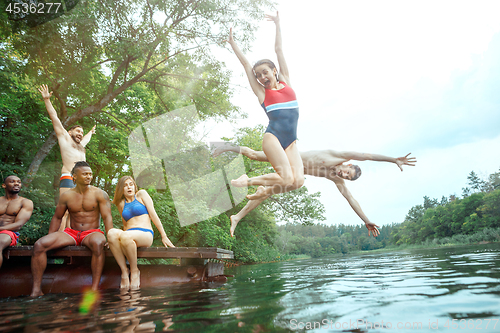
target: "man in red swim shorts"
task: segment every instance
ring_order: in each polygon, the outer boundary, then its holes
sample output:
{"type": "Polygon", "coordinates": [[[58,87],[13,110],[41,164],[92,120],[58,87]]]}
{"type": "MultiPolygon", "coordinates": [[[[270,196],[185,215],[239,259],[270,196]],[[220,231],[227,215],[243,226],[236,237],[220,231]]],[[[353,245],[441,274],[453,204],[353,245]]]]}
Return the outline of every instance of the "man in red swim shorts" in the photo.
{"type": "Polygon", "coordinates": [[[20,178],[14,175],[9,175],[4,180],[2,186],[5,190],[5,196],[0,197],[0,267],[2,266],[3,260],[2,252],[7,246],[16,246],[20,234],[17,231],[30,219],[33,209],[33,205],[32,201],[18,195],[22,186],[20,178]]]}
{"type": "Polygon", "coordinates": [[[33,286],[31,296],[38,296],[43,295],[41,288],[42,279],[47,263],[46,251],[72,245],[80,245],[87,246],[92,252],[91,266],[92,270],[92,290],[98,289],[104,263],[104,246],[106,242],[104,234],[99,228],[101,215],[106,232],[112,228],[112,220],[109,196],[102,190],[90,185],[93,178],[91,167],[85,161],[75,162],[72,172],[76,187],[65,192],[61,195],[54,215],[49,226],[49,234],[39,239],[34,245],[31,266],[33,277],[33,286]],[[67,228],[63,231],[58,231],[63,217],[67,210],[69,212],[71,228],[67,228]]]}
{"type": "Polygon", "coordinates": [[[89,235],[96,232],[101,232],[99,233],[105,234],[99,229],[92,229],[84,231],[80,231],[69,228],[65,228],[63,232],[67,234],[72,237],[75,241],[75,245],[78,246],[82,245],[83,240],[89,235]]]}

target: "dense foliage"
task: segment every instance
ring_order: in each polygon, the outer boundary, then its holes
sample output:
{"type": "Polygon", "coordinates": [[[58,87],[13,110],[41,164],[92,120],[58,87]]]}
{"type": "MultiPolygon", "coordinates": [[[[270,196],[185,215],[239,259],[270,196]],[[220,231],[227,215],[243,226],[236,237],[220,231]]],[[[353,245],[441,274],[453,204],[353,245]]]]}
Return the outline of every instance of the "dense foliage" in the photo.
{"type": "Polygon", "coordinates": [[[356,251],[364,251],[377,249],[385,247],[390,244],[391,232],[395,226],[384,226],[380,228],[381,234],[376,238],[372,237],[368,237],[368,231],[364,225],[326,225],[322,224],[308,225],[307,226],[293,223],[278,226],[279,231],[278,246],[285,254],[306,255],[313,257],[320,257],[333,254],[344,254],[356,251]]]}
{"type": "MultiPolygon", "coordinates": [[[[215,1],[101,1],[97,2],[82,0],[63,16],[32,26],[29,13],[25,21],[15,17],[2,23],[1,66],[3,82],[1,111],[2,143],[10,141],[17,132],[23,131],[21,144],[28,153],[19,162],[19,147],[14,141],[0,159],[15,162],[26,185],[32,182],[57,141],[43,107],[32,102],[40,99],[35,87],[45,82],[54,93],[53,102],[63,125],[67,128],[78,122],[88,129],[98,123],[98,140],[106,143],[106,154],[97,160],[87,158],[95,169],[100,169],[96,176],[109,183],[119,166],[121,172],[127,157],[124,141],[129,133],[142,122],[179,107],[194,104],[201,117],[227,118],[239,113],[239,109],[229,102],[231,94],[228,71],[211,55],[211,46],[223,45],[230,26],[238,26],[242,45],[246,47],[252,38],[255,23],[263,17],[263,8],[270,8],[266,0],[248,2],[240,0],[215,1]]],[[[90,150],[103,151],[94,139],[90,150]]]]}
{"type": "Polygon", "coordinates": [[[393,234],[395,244],[418,244],[436,239],[449,238],[458,235],[468,236],[479,233],[486,229],[500,229],[500,172],[492,173],[487,180],[482,180],[472,171],[468,177],[468,186],[463,189],[463,198],[457,198],[456,196],[444,197],[440,201],[424,197],[424,204],[412,207],[408,213],[404,221],[393,234]]]}

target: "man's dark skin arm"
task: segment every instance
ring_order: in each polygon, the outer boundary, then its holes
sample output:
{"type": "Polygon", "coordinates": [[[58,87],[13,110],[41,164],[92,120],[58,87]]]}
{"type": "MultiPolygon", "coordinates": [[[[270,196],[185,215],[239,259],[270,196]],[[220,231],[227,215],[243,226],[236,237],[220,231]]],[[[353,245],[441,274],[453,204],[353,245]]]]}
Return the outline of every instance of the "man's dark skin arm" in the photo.
{"type": "Polygon", "coordinates": [[[23,199],[22,206],[22,207],[16,216],[15,221],[6,225],[2,226],[0,226],[0,231],[6,230],[11,231],[18,231],[30,218],[32,214],[33,210],[33,204],[31,200],[27,199],[23,199]]]}
{"type": "Polygon", "coordinates": [[[67,210],[67,199],[66,201],[67,194],[63,193],[60,198],[58,203],[56,207],[55,213],[50,223],[48,234],[59,231],[62,219],[64,215],[67,210]]]}

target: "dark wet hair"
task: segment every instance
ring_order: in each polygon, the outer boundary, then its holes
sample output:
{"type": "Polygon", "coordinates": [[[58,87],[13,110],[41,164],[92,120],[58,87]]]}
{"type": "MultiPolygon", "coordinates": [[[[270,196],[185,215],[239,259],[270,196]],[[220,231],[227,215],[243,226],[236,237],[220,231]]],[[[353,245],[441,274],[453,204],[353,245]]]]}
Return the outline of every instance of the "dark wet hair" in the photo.
{"type": "Polygon", "coordinates": [[[76,169],[77,169],[81,167],[90,167],[90,165],[85,161],[79,161],[75,163],[75,165],[71,171],[71,174],[74,175],[76,171],[76,169]]]}
{"type": "Polygon", "coordinates": [[[68,130],[68,132],[76,128],[82,128],[83,131],[83,127],[79,125],[75,125],[71,126],[68,130]]]}
{"type": "Polygon", "coordinates": [[[357,179],[361,176],[361,170],[359,166],[357,165],[352,165],[351,167],[355,170],[355,174],[351,179],[351,181],[353,181],[357,179]]]}
{"type": "MultiPolygon", "coordinates": [[[[255,73],[256,66],[257,67],[261,65],[266,64],[270,67],[271,70],[274,70],[276,67],[274,63],[271,60],[267,59],[264,59],[257,61],[254,65],[252,69],[253,69],[254,73],[255,73]]],[[[279,81],[279,74],[277,71],[276,76],[277,81],[279,81]]]]}

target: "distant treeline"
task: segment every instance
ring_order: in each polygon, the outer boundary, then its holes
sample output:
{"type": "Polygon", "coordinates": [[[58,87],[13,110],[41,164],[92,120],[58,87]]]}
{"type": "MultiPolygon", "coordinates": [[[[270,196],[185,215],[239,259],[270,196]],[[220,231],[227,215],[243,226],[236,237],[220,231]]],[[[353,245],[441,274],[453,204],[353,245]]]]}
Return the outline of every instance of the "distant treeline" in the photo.
{"type": "Polygon", "coordinates": [[[430,199],[424,196],[424,204],[412,207],[408,213],[404,222],[393,231],[393,243],[397,245],[408,244],[418,244],[443,238],[450,238],[459,235],[468,236],[479,233],[486,229],[493,229],[500,228],[500,172],[493,173],[485,180],[480,179],[473,170],[468,177],[468,187],[463,188],[463,198],[459,199],[453,194],[449,198],[443,197],[439,203],[437,199],[430,199]]]}
{"type": "Polygon", "coordinates": [[[368,237],[368,231],[363,224],[357,225],[327,225],[321,224],[309,225],[293,224],[289,224],[278,226],[279,234],[276,244],[280,250],[287,254],[292,254],[299,255],[303,254],[315,257],[319,257],[339,253],[347,253],[360,250],[372,250],[387,247],[391,242],[391,232],[395,229],[394,225],[385,226],[380,228],[381,234],[376,238],[372,237],[368,237]]]}
{"type": "Polygon", "coordinates": [[[463,244],[500,241],[500,172],[493,173],[485,180],[480,179],[473,170],[467,178],[468,186],[463,189],[462,198],[452,195],[443,198],[439,201],[425,196],[423,204],[412,207],[403,222],[382,226],[380,230],[381,234],[377,238],[367,237],[367,229],[363,224],[355,225],[329,225],[319,224],[313,225],[289,224],[278,226],[279,236],[276,242],[277,246],[284,254],[301,255],[305,254],[313,257],[319,257],[337,253],[347,253],[355,251],[414,245],[428,246],[446,244],[463,244]]]}

